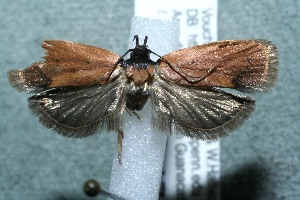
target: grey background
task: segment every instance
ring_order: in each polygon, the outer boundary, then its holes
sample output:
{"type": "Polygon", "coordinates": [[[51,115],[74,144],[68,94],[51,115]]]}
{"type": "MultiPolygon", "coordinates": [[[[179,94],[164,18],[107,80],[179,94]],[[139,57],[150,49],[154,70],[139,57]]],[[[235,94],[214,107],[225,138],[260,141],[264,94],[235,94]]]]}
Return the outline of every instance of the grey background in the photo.
{"type": "MultiPolygon", "coordinates": [[[[6,75],[8,69],[23,68],[39,60],[43,55],[43,51],[40,45],[44,39],[50,39],[69,40],[102,47],[121,54],[127,50],[130,22],[133,12],[133,1],[119,1],[115,0],[95,1],[65,1],[61,0],[27,1],[8,1],[0,0],[0,110],[1,114],[0,123],[0,199],[58,199],[89,199],[82,191],[82,183],[89,178],[95,178],[101,181],[104,187],[108,189],[113,152],[117,146],[116,140],[117,134],[101,134],[79,140],[64,138],[43,127],[27,108],[27,94],[17,92],[9,86],[6,75]]],[[[222,199],[299,199],[300,195],[300,144],[299,121],[300,111],[299,100],[300,68],[299,64],[300,34],[300,1],[295,0],[285,1],[257,0],[247,1],[224,0],[219,1],[218,34],[219,39],[231,39],[264,38],[272,41],[278,46],[280,57],[280,68],[278,82],[270,93],[253,95],[257,101],[257,109],[243,127],[226,138],[221,140],[222,190],[222,199]]]]}

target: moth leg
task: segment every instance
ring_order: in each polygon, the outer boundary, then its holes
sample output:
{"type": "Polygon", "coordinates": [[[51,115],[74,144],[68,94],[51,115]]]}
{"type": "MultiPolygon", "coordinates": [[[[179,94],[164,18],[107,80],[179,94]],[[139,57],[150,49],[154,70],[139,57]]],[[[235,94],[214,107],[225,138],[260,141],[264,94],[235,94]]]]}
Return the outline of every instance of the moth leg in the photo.
{"type": "Polygon", "coordinates": [[[128,113],[132,116],[132,114],[136,116],[140,121],[143,121],[142,117],[136,112],[130,108],[126,106],[125,108],[128,113]]]}
{"type": "Polygon", "coordinates": [[[122,129],[118,129],[118,160],[121,165],[122,153],[122,141],[124,137],[123,131],[122,129]]]}

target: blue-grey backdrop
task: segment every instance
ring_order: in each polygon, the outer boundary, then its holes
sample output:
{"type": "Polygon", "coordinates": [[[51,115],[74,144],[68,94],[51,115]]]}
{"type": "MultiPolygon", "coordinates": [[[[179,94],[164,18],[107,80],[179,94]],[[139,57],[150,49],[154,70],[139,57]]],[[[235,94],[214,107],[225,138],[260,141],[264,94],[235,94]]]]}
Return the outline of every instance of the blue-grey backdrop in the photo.
{"type": "MultiPolygon", "coordinates": [[[[19,93],[10,87],[6,76],[7,70],[15,68],[23,68],[34,62],[41,60],[44,51],[40,46],[44,39],[54,39],[74,41],[102,47],[121,54],[127,50],[130,22],[133,12],[133,1],[104,0],[100,1],[66,1],[62,0],[26,1],[10,1],[0,0],[0,110],[1,114],[0,123],[0,199],[29,199],[33,200],[48,199],[88,199],[82,191],[82,183],[89,178],[95,178],[101,181],[104,187],[108,188],[113,154],[116,147],[116,140],[117,134],[100,134],[84,139],[66,139],[43,127],[27,108],[27,94],[19,93]]],[[[221,0],[219,4],[219,15],[218,20],[219,32],[219,39],[234,39],[263,38],[271,40],[278,46],[280,57],[280,68],[278,82],[275,87],[270,93],[254,95],[257,101],[257,108],[255,112],[243,127],[233,133],[228,137],[221,140],[222,188],[222,199],[244,199],[248,200],[265,199],[300,199],[300,174],[299,170],[300,138],[299,124],[300,116],[299,96],[300,90],[300,68],[299,64],[300,34],[300,1],[258,0],[249,1],[221,0]]]]}

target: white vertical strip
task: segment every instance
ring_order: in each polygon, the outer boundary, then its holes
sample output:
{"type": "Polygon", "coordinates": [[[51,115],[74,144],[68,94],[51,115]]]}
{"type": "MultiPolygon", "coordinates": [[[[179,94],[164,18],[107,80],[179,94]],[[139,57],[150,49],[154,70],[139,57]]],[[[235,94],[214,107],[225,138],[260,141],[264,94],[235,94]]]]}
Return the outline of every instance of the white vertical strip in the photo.
{"type": "MultiPolygon", "coordinates": [[[[143,121],[138,120],[136,116],[130,116],[126,111],[124,112],[123,129],[124,133],[122,157],[122,166],[118,163],[117,154],[113,162],[109,191],[130,200],[157,200],[159,195],[165,151],[167,139],[167,135],[160,133],[151,126],[151,107],[148,102],[143,109],[139,113],[143,120],[143,121]]],[[[131,27],[129,42],[129,48],[134,48],[135,44],[133,40],[134,35],[139,35],[139,40],[140,44],[144,44],[144,38],[147,34],[148,38],[147,46],[153,51],[159,54],[165,54],[178,48],[178,26],[170,20],[157,20],[137,17],[133,17],[131,27]]],[[[159,58],[151,58],[156,61],[159,58]]]]}
{"type": "MultiPolygon", "coordinates": [[[[166,199],[172,198],[175,199],[220,199],[220,186],[219,182],[220,176],[220,148],[219,141],[199,141],[181,136],[169,137],[167,146],[163,182],[163,194],[166,199]]],[[[172,19],[180,23],[180,38],[179,40],[181,48],[193,46],[200,44],[212,42],[217,40],[217,0],[184,0],[153,0],[149,1],[139,0],[135,0],[135,15],[153,18],[172,19]]]]}

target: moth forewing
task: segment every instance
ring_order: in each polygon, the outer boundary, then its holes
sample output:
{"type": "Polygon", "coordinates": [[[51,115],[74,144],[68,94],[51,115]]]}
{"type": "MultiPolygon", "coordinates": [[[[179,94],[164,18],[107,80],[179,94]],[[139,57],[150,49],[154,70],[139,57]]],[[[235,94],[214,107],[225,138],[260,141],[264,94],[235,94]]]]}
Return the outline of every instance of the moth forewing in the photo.
{"type": "Polygon", "coordinates": [[[278,61],[278,53],[276,47],[271,42],[264,40],[225,40],[178,50],[164,56],[158,62],[158,73],[167,80],[178,85],[189,86],[215,87],[226,88],[230,88],[246,92],[266,91],[272,87],[277,79],[278,61]]]}
{"type": "Polygon", "coordinates": [[[50,40],[43,43],[43,48],[47,50],[44,57],[45,61],[34,63],[30,66],[22,70],[12,70],[8,72],[9,81],[13,87],[20,91],[35,92],[40,92],[51,88],[64,87],[80,87],[105,84],[109,81],[114,79],[120,75],[113,72],[116,68],[115,64],[120,57],[114,53],[104,49],[82,44],[65,41],[58,41],[50,40]]]}

